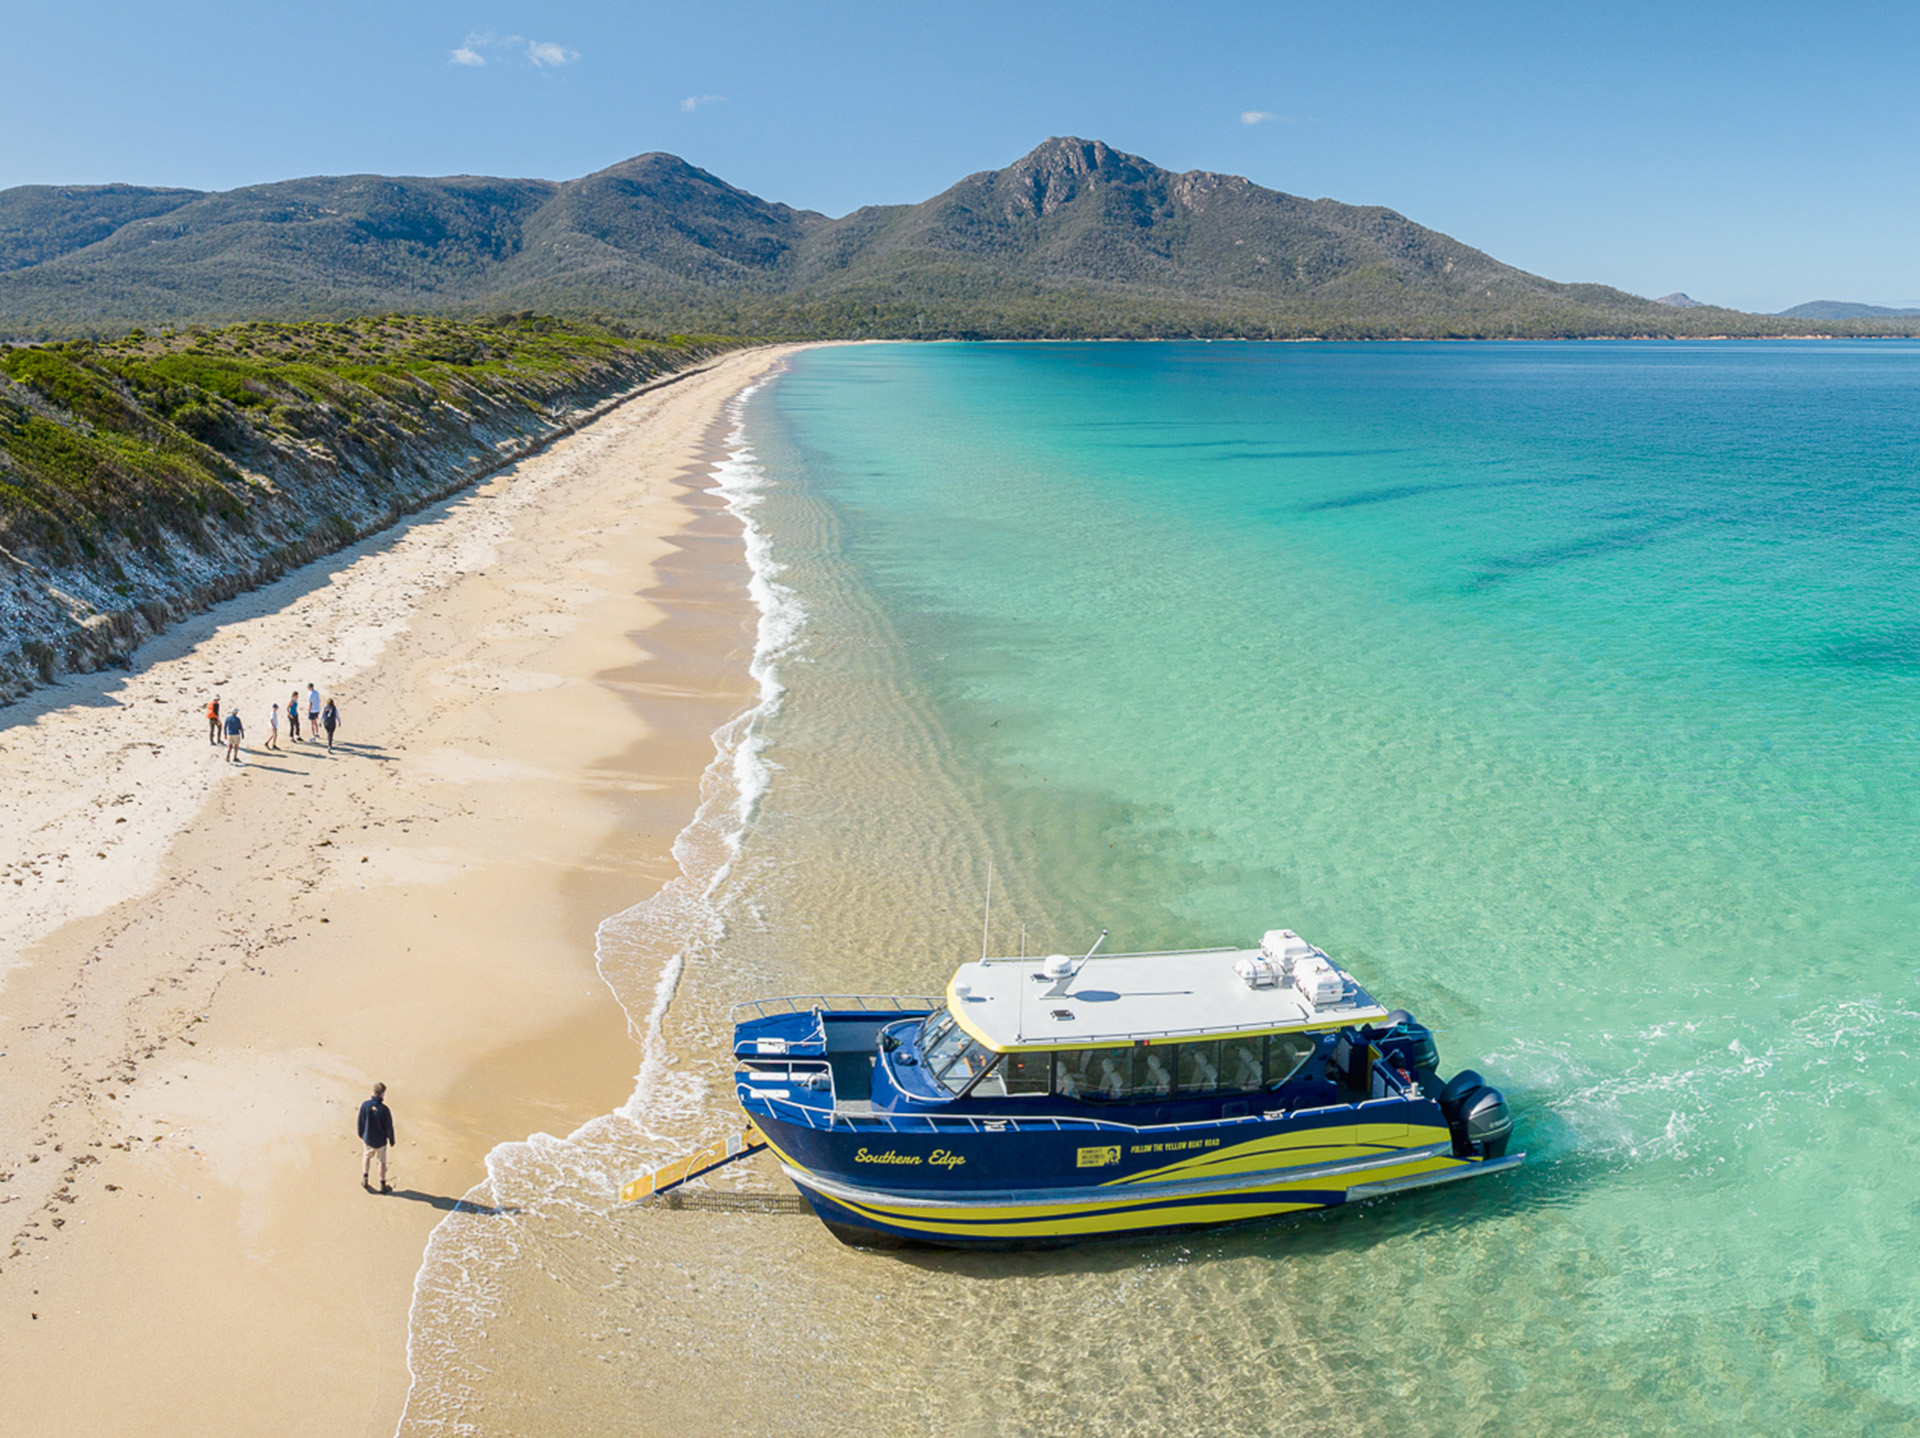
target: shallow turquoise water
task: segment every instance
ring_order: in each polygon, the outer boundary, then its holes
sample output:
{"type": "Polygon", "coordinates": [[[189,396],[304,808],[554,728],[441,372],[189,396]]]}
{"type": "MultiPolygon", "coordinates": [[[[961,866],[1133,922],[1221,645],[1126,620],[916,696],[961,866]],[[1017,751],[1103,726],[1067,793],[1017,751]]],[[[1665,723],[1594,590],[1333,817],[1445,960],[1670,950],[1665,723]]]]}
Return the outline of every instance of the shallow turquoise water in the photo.
{"type": "Polygon", "coordinates": [[[1239,345],[857,346],[805,352],[749,409],[749,431],[773,486],[762,517],[809,618],[767,754],[779,767],[741,864],[770,960],[736,944],[745,972],[912,988],[939,981],[977,937],[984,863],[998,866],[995,948],[1084,946],[1104,926],[1118,948],[1248,941],[1280,923],[1300,929],[1438,1030],[1446,1068],[1475,1065],[1509,1092],[1531,1160],[1523,1174],[1317,1220],[1085,1257],[933,1266],[946,1369],[972,1430],[1065,1428],[1095,1386],[1137,1405],[1087,1431],[1136,1431],[1213,1414],[1225,1432],[1364,1418],[1405,1431],[1907,1431],[1920,1422],[1920,1298],[1908,1273],[1920,1223],[1920,904],[1912,885],[1920,828],[1920,347],[1888,344],[1246,346],[1239,345]],[[1070,1378],[1033,1362],[1098,1294],[1102,1336],[1070,1378]],[[1200,1353],[1166,1333],[1171,1313],[1215,1336],[1200,1353]]]}

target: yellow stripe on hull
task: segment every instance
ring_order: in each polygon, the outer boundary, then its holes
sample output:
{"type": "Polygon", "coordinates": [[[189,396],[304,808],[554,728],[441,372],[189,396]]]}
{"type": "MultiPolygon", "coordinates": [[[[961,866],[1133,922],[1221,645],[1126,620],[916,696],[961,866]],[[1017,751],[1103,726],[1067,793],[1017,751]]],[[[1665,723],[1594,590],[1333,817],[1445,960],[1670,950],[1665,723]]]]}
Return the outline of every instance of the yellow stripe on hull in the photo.
{"type": "Polygon", "coordinates": [[[1399,1149],[1418,1148],[1450,1142],[1446,1128],[1400,1124],[1367,1124],[1274,1134],[1242,1144],[1206,1151],[1156,1169],[1108,1181],[1106,1187],[1117,1188],[1143,1182],[1176,1181],[1234,1173],[1256,1172],[1273,1166],[1273,1158],[1284,1155],[1288,1167],[1370,1158],[1399,1149]]]}
{"type": "MultiPolygon", "coordinates": [[[[1470,1167],[1472,1163],[1442,1155],[1427,1155],[1401,1163],[1369,1164],[1330,1174],[1275,1173],[1271,1184],[1256,1186],[1227,1185],[1170,1199],[1127,1188],[1102,1187],[1099,1198],[1038,1204],[906,1205],[853,1198],[815,1187],[824,1199],[892,1233],[990,1241],[1037,1238],[1083,1237],[1159,1228],[1217,1224],[1334,1206],[1350,1187],[1396,1182],[1442,1171],[1470,1167]],[[1341,1195],[1338,1199],[1298,1197],[1304,1193],[1341,1195]]],[[[810,1187],[801,1171],[794,1174],[796,1181],[810,1187]]]]}

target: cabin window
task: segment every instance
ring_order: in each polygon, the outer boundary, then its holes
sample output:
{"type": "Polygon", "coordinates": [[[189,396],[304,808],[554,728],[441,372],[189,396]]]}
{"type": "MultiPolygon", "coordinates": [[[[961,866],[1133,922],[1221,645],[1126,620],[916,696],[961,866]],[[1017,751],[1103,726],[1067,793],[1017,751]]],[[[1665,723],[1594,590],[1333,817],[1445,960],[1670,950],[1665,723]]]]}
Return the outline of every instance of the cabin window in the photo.
{"type": "Polygon", "coordinates": [[[962,1034],[963,1043],[944,1066],[936,1066],[929,1060],[929,1069],[943,1086],[957,1095],[988,1070],[998,1056],[962,1034]]]}
{"type": "Polygon", "coordinates": [[[932,1075],[936,1075],[949,1064],[971,1040],[967,1034],[956,1025],[950,1014],[943,1014],[923,1026],[920,1046],[922,1063],[932,1075]]]}
{"type": "Polygon", "coordinates": [[[1016,1096],[1048,1093],[1051,1089],[1052,1054],[1048,1052],[1016,1052],[1003,1055],[998,1073],[1007,1096],[1016,1096]]]}
{"type": "Polygon", "coordinates": [[[1055,1091],[1063,1096],[1084,1098],[1099,1101],[1147,1101],[1169,1097],[1173,1089],[1174,1050],[1166,1047],[1128,1046],[1075,1051],[1059,1055],[1055,1091]],[[1061,1083],[1058,1076],[1063,1068],[1068,1076],[1068,1084],[1061,1083]]]}
{"type": "Polygon", "coordinates": [[[1266,1065],[1266,1040],[1264,1036],[1226,1038],[1221,1043],[1220,1091],[1235,1093],[1257,1092],[1265,1087],[1266,1065]]]}
{"type": "Polygon", "coordinates": [[[1288,1034],[1173,1043],[1004,1055],[992,1081],[1010,1095],[1047,1093],[1076,1100],[1149,1102],[1177,1097],[1190,1098],[1269,1091],[1289,1081],[1317,1050],[1317,1038],[1311,1034],[1288,1034]]]}
{"type": "Polygon", "coordinates": [[[1168,1098],[1172,1092],[1175,1063],[1175,1050],[1165,1046],[1148,1046],[1134,1050],[1134,1089],[1136,1097],[1143,1100],[1168,1098]]]}
{"type": "Polygon", "coordinates": [[[1003,1058],[989,1054],[987,1071],[973,1085],[970,1092],[973,1097],[1006,1097],[1005,1079],[1004,1075],[1006,1066],[1003,1058]]]}
{"type": "Polygon", "coordinates": [[[1197,1097],[1221,1092],[1221,1044],[1218,1040],[1175,1044],[1175,1082],[1179,1097],[1197,1097]]]}
{"type": "Polygon", "coordinates": [[[1318,1047],[1317,1036],[1309,1033],[1272,1035],[1268,1041],[1267,1064],[1267,1088],[1276,1090],[1296,1075],[1301,1068],[1315,1053],[1318,1047]]]}
{"type": "Polygon", "coordinates": [[[1053,1071],[1053,1091],[1062,1098],[1091,1098],[1098,1089],[1098,1069],[1092,1062],[1095,1050],[1069,1050],[1055,1053],[1053,1071]]]}

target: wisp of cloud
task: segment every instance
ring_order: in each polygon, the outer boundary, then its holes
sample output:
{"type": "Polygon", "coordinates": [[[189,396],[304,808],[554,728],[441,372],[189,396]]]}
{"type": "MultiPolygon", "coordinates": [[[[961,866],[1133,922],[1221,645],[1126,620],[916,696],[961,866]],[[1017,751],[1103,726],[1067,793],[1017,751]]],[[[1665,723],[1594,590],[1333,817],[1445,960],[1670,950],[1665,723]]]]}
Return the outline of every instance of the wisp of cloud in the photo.
{"type": "Polygon", "coordinates": [[[524,46],[527,62],[535,68],[552,68],[567,64],[579,58],[579,53],[555,42],[533,40],[518,35],[496,36],[490,32],[470,33],[461,46],[449,52],[449,63],[469,67],[487,66],[489,53],[497,56],[514,48],[524,46]]]}

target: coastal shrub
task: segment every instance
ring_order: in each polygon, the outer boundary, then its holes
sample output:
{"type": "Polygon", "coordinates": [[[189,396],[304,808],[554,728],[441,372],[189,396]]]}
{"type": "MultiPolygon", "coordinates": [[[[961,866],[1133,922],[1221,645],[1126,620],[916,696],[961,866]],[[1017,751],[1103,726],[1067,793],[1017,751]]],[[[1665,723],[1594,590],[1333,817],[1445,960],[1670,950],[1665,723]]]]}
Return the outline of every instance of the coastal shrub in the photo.
{"type": "MultiPolygon", "coordinates": [[[[39,409],[7,398],[0,382],[0,533],[11,547],[97,554],[109,538],[160,547],[170,533],[204,544],[211,538],[203,520],[252,527],[248,484],[235,464],[275,473],[281,486],[316,481],[315,459],[356,469],[371,481],[390,485],[408,439],[457,430],[478,414],[535,418],[618,389],[731,342],[620,336],[599,325],[522,314],[497,323],[397,315],[286,324],[254,322],[218,329],[128,333],[115,342],[76,341],[0,349],[0,374],[30,391],[39,409]],[[298,450],[300,465],[282,464],[298,450]]],[[[352,525],[335,513],[327,526],[335,538],[352,535],[352,525]]]]}

